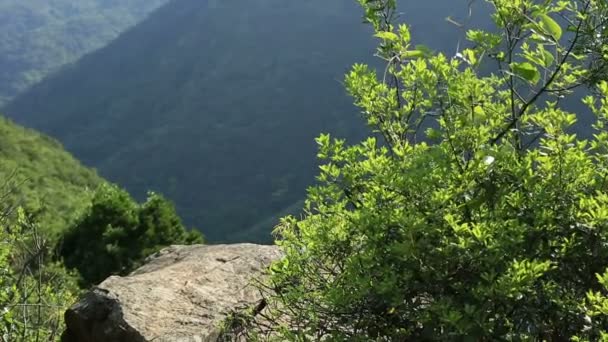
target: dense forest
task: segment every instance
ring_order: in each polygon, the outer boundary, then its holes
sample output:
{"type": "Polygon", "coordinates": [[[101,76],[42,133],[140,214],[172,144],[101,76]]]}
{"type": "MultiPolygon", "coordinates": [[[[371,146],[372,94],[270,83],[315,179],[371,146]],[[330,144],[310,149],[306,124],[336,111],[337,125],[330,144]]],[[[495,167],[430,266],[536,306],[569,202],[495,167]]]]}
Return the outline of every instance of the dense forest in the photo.
{"type": "MultiPolygon", "coordinates": [[[[105,47],[36,86],[6,106],[6,112],[16,121],[54,136],[87,165],[95,167],[105,177],[124,186],[136,197],[142,199],[148,189],[159,191],[175,201],[179,212],[187,223],[201,229],[211,241],[270,241],[269,233],[280,213],[295,209],[317,172],[315,157],[317,147],[313,139],[321,132],[330,132],[345,138],[358,139],[363,131],[356,110],[342,87],[343,74],[354,61],[373,61],[374,45],[369,28],[361,24],[361,15],[355,2],[346,0],[328,2],[319,0],[286,2],[275,0],[241,2],[220,1],[176,0],[164,7],[105,47]]],[[[452,1],[435,0],[404,4],[403,15],[428,42],[429,48],[455,51],[460,32],[444,19],[449,15],[464,21],[469,10],[452,1]]],[[[488,7],[481,3],[474,6],[475,11],[486,12],[488,7]]],[[[478,22],[485,25],[489,21],[480,14],[478,22]]]]}
{"type": "Polygon", "coordinates": [[[120,1],[102,0],[80,0],[76,1],[64,0],[2,0],[0,4],[0,106],[4,103],[64,64],[74,62],[81,56],[105,45],[127,28],[138,22],[150,12],[166,2],[166,0],[124,0],[120,1]]]}

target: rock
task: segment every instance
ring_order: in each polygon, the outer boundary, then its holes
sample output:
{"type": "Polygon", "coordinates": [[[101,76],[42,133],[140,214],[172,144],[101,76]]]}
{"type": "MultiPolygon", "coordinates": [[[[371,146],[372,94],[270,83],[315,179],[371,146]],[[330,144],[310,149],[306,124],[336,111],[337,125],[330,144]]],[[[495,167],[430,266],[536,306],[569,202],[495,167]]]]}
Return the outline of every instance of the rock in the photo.
{"type": "Polygon", "coordinates": [[[62,338],[67,342],[133,342],[146,341],[165,342],[216,341],[222,321],[229,313],[260,304],[261,296],[258,290],[251,284],[253,279],[260,277],[270,262],[280,257],[278,247],[249,244],[173,246],[164,249],[148,259],[145,265],[126,277],[112,276],[93,289],[65,313],[67,329],[62,338]]]}

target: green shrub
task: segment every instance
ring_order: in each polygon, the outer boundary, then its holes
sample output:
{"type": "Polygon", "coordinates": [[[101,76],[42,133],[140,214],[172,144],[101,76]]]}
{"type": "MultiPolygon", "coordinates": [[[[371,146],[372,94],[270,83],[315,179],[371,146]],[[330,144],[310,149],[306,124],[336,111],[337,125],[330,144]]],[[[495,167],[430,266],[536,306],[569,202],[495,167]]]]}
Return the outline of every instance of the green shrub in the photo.
{"type": "Polygon", "coordinates": [[[114,185],[103,185],[97,191],[87,212],[65,234],[59,248],[59,253],[63,258],[67,267],[77,269],[82,277],[82,285],[98,283],[113,274],[126,274],[138,266],[149,255],[171,244],[183,244],[202,243],[203,239],[201,234],[194,230],[189,231],[184,227],[173,206],[170,202],[158,194],[150,193],[147,201],[140,205],[133,200],[127,192],[114,185]]]}
{"type": "Polygon", "coordinates": [[[576,337],[597,341],[608,324],[605,274],[608,263],[608,138],[607,27],[608,5],[604,0],[539,1],[527,0],[491,0],[496,31],[467,30],[468,47],[452,57],[415,45],[406,25],[396,23],[396,0],[359,0],[380,41],[378,55],[388,63],[380,75],[366,65],[354,65],[344,84],[377,135],[351,147],[324,134],[318,138],[320,165],[319,185],[309,189],[304,218],[285,217],[275,231],[285,258],[273,265],[265,293],[271,306],[265,317],[275,324],[264,327],[280,340],[395,341],[497,341],[566,340],[576,337]],[[581,140],[568,132],[578,117],[565,109],[564,98],[574,98],[574,88],[589,86],[590,94],[584,101],[597,116],[591,140],[581,140]],[[487,66],[497,66],[492,73],[487,66]]]}

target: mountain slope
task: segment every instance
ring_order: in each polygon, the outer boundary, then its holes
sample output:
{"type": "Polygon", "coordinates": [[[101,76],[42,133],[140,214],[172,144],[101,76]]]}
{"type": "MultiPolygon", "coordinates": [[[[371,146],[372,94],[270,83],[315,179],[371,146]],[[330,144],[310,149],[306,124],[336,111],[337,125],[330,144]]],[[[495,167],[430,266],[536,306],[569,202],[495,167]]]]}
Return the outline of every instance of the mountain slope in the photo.
{"type": "MultiPolygon", "coordinates": [[[[270,226],[265,232],[254,226],[255,235],[240,237],[240,232],[288,208],[303,197],[305,187],[313,181],[316,170],[314,139],[321,131],[352,139],[360,137],[362,125],[340,82],[351,63],[370,61],[374,46],[369,28],[361,24],[361,13],[354,0],[315,0],[286,2],[281,0],[224,1],[176,0],[159,9],[146,20],[121,36],[106,47],[87,56],[71,67],[37,85],[8,105],[5,110],[15,120],[55,136],[84,163],[98,168],[103,176],[122,185],[140,199],[148,188],[164,193],[174,201],[186,223],[203,229],[210,241],[267,240],[270,226]]],[[[406,18],[413,24],[413,33],[435,37],[433,48],[455,48],[458,32],[444,21],[444,16],[464,14],[467,8],[447,0],[405,3],[406,18]]]]}
{"type": "Polygon", "coordinates": [[[55,140],[32,130],[21,127],[0,116],[0,183],[2,187],[2,196],[6,195],[6,191],[12,188],[7,197],[2,197],[2,205],[19,204],[32,211],[39,209],[43,209],[39,217],[41,228],[48,232],[57,232],[65,228],[70,221],[75,218],[88,203],[94,189],[104,181],[94,171],[83,166],[76,160],[55,140]]]}
{"type": "Polygon", "coordinates": [[[167,0],[125,0],[119,1],[97,0],[2,0],[0,4],[0,104],[6,101],[42,78],[63,64],[72,62],[81,56],[104,45],[130,26],[136,23],[167,0]]]}

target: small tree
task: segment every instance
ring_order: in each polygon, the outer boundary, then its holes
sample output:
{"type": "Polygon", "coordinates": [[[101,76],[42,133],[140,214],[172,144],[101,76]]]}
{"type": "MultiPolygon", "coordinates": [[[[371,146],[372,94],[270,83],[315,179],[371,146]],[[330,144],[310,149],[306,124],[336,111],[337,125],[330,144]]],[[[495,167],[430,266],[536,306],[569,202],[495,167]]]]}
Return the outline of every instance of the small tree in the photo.
{"type": "Polygon", "coordinates": [[[127,192],[114,185],[103,185],[98,190],[87,213],[66,233],[60,247],[60,253],[67,267],[77,269],[82,277],[83,285],[98,283],[113,274],[125,274],[133,270],[149,255],[171,244],[182,244],[203,243],[202,235],[196,231],[189,231],[184,227],[173,206],[170,202],[158,194],[150,193],[146,202],[139,206],[127,192]]]}
{"type": "Polygon", "coordinates": [[[606,292],[607,276],[600,277],[608,266],[608,85],[606,78],[608,51],[608,5],[605,0],[536,1],[530,0],[487,0],[494,8],[496,31],[468,30],[465,37],[472,43],[452,58],[414,45],[407,25],[396,23],[396,0],[359,0],[380,41],[377,55],[388,63],[380,75],[366,65],[355,65],[346,78],[346,86],[370,126],[383,138],[380,144],[374,136],[353,147],[322,134],[317,140],[321,160],[320,185],[310,188],[303,220],[287,216],[276,229],[277,241],[286,257],[272,266],[270,279],[264,288],[269,307],[255,334],[259,337],[277,336],[279,340],[335,340],[362,341],[443,340],[447,341],[544,340],[560,341],[573,338],[597,340],[608,325],[606,292]],[[572,96],[574,88],[587,86],[593,91],[584,101],[597,116],[591,140],[580,140],[569,131],[578,116],[563,109],[563,98],[572,96]],[[488,74],[488,64],[496,69],[488,74]]]}
{"type": "Polygon", "coordinates": [[[140,251],[138,258],[144,258],[157,251],[159,246],[166,246],[177,243],[188,244],[203,243],[201,234],[195,230],[186,230],[176,212],[174,205],[169,201],[160,195],[155,193],[150,193],[146,202],[140,207],[139,214],[139,230],[141,234],[140,242],[145,248],[140,251]]]}

